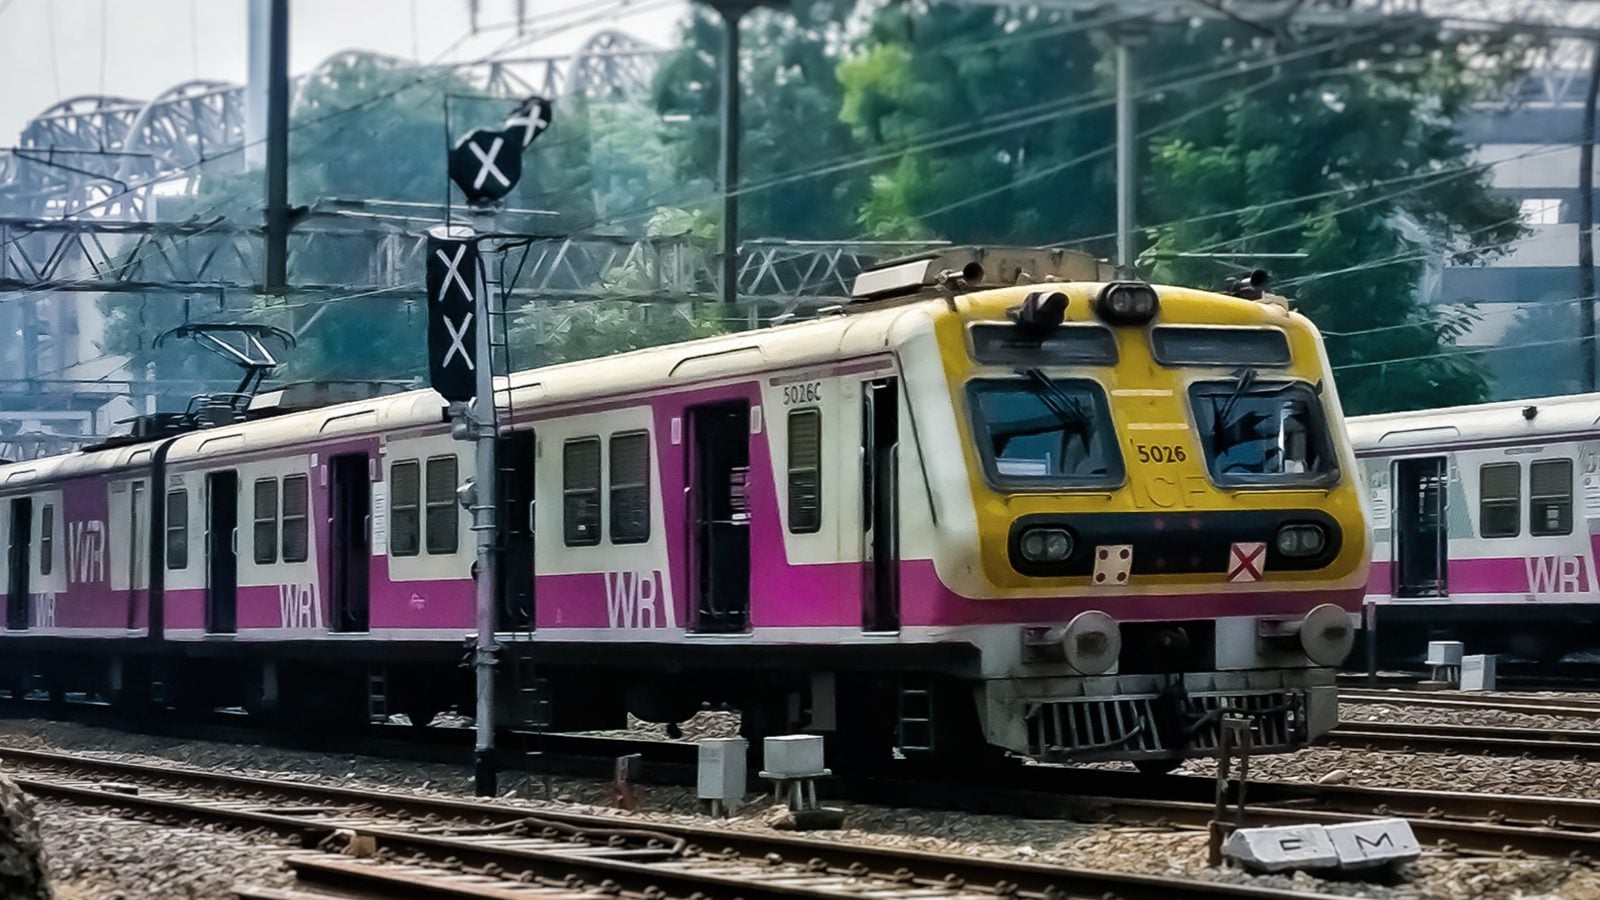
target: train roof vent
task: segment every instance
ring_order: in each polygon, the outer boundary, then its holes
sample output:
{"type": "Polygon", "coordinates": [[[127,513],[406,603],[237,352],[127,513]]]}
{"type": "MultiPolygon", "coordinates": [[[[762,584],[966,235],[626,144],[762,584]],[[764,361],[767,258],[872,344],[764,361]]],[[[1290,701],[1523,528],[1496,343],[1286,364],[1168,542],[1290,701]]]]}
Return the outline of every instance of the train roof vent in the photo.
{"type": "Polygon", "coordinates": [[[870,301],[917,294],[940,288],[957,289],[965,291],[1051,281],[1108,281],[1115,277],[1114,268],[1107,262],[1081,252],[1057,248],[959,246],[943,248],[918,255],[887,261],[861,272],[857,277],[852,290],[852,298],[858,301],[870,301]]]}
{"type": "Polygon", "coordinates": [[[271,390],[259,392],[250,403],[249,411],[252,416],[268,415],[313,409],[337,404],[371,399],[412,389],[414,385],[408,381],[374,380],[354,380],[350,381],[309,381],[286,384],[271,390]]]}

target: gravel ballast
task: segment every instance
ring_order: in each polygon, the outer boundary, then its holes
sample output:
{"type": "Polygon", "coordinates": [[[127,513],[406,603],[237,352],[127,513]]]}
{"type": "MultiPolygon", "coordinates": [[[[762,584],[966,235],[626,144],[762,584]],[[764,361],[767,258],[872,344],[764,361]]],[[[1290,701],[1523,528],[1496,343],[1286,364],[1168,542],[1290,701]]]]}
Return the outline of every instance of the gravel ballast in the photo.
{"type": "MultiPolygon", "coordinates": [[[[816,833],[823,839],[1152,874],[1231,881],[1393,900],[1476,897],[1522,900],[1575,897],[1600,899],[1600,876],[1584,862],[1492,855],[1465,855],[1431,849],[1391,884],[1321,879],[1306,875],[1253,877],[1232,869],[1206,867],[1206,836],[1194,829],[1079,823],[851,804],[840,831],[816,833]]],[[[76,893],[65,897],[167,897],[224,897],[234,883],[284,884],[290,879],[280,863],[284,845],[270,837],[237,835],[192,828],[163,828],[52,805],[43,820],[52,873],[76,893]],[[154,856],[149,866],[123,862],[129,856],[154,856]],[[182,882],[174,872],[207,873],[182,882]]],[[[190,766],[249,775],[460,796],[472,794],[469,768],[145,736],[56,722],[0,720],[0,741],[13,746],[69,751],[141,762],[175,761],[190,766]]],[[[1484,789],[1500,781],[1500,792],[1545,793],[1561,770],[1570,783],[1566,795],[1600,795],[1600,765],[1561,763],[1539,778],[1522,767],[1551,761],[1506,760],[1464,760],[1437,756],[1314,749],[1290,756],[1260,757],[1251,763],[1257,777],[1314,781],[1335,768],[1351,773],[1350,783],[1484,789]],[[1462,783],[1461,765],[1468,764],[1472,785],[1462,783]],[[1416,779],[1408,784],[1400,769],[1412,770],[1416,779]]],[[[646,786],[641,818],[647,821],[708,823],[695,815],[693,791],[681,787],[646,786]]],[[[621,817],[625,814],[606,808],[611,788],[603,780],[551,778],[552,793],[563,807],[621,817]]],[[[540,779],[508,772],[501,780],[507,803],[546,808],[540,779]]],[[[765,805],[755,798],[723,827],[766,831],[765,805]]],[[[1210,766],[1193,762],[1185,768],[1202,772],[1210,766]]]]}

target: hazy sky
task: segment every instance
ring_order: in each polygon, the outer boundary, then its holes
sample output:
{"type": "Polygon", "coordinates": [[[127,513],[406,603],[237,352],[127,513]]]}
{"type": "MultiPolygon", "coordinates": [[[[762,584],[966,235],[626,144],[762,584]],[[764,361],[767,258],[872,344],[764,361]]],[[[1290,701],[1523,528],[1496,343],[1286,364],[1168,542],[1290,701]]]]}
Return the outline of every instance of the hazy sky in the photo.
{"type": "MultiPolygon", "coordinates": [[[[246,73],[248,0],[0,0],[0,146],[13,146],[27,121],[62,99],[93,93],[147,100],[177,84],[197,78],[242,82],[246,73]]],[[[429,62],[470,31],[468,0],[291,0],[291,71],[300,75],[341,49],[362,48],[429,62]]],[[[516,49],[519,54],[563,53],[574,49],[595,31],[610,28],[627,31],[651,43],[666,44],[676,38],[674,23],[686,13],[686,0],[633,0],[628,11],[565,30],[516,49]]],[[[480,25],[490,26],[449,53],[448,59],[463,60],[486,56],[514,38],[515,30],[503,27],[514,19],[514,0],[481,0],[480,25]]],[[[556,28],[616,7],[616,0],[526,0],[530,24],[556,28]]]]}

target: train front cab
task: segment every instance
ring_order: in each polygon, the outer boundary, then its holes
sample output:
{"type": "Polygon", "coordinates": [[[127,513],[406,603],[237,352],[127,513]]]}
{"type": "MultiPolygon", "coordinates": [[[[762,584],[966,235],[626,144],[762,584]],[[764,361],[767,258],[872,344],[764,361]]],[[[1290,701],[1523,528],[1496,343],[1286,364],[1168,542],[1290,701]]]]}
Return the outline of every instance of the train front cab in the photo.
{"type": "Polygon", "coordinates": [[[1158,770],[1215,751],[1224,711],[1250,717],[1256,750],[1292,750],[1332,727],[1336,719],[1333,669],[1349,651],[1367,567],[1368,541],[1363,501],[1320,339],[1307,321],[1279,306],[1190,290],[1125,283],[1016,288],[972,295],[937,327],[962,434],[977,520],[979,577],[956,588],[978,604],[1005,604],[1022,624],[1015,643],[993,642],[986,650],[979,704],[988,742],[1040,759],[1124,759],[1158,770]]]}

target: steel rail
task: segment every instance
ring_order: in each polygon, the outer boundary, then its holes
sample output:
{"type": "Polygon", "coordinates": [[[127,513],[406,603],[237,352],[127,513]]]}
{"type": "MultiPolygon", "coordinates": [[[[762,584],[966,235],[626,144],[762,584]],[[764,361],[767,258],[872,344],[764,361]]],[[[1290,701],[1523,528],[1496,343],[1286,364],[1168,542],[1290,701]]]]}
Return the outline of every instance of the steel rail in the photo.
{"type": "Polygon", "coordinates": [[[1357,747],[1366,749],[1516,756],[1581,760],[1600,760],[1600,731],[1576,729],[1546,729],[1517,727],[1391,722],[1343,722],[1323,739],[1328,748],[1357,747]]]}
{"type": "Polygon", "coordinates": [[[71,783],[19,774],[14,780],[29,793],[76,802],[127,808],[175,818],[199,818],[296,835],[311,847],[342,831],[372,837],[378,848],[400,856],[416,855],[502,871],[556,872],[557,879],[575,875],[586,884],[610,883],[646,895],[764,898],[859,896],[869,886],[876,897],[902,893],[923,898],[959,898],[970,894],[1065,898],[1116,896],[1125,900],[1165,900],[1172,897],[1235,897],[1283,900],[1317,895],[1255,886],[942,854],[714,827],[640,820],[627,823],[614,817],[297,782],[0,747],[0,758],[11,763],[116,779],[119,784],[133,779],[190,790],[225,791],[239,795],[227,801],[205,803],[83,782],[71,783]],[[659,832],[689,844],[685,858],[639,861],[419,832],[364,821],[348,811],[407,819],[460,820],[486,829],[532,819],[599,833],[614,832],[622,827],[659,832]],[[339,812],[337,816],[308,819],[307,810],[339,812]]]}
{"type": "Polygon", "coordinates": [[[1365,704],[1493,710],[1530,714],[1596,718],[1600,718],[1600,702],[1579,700],[1563,697],[1530,696],[1469,698],[1456,693],[1424,692],[1356,691],[1342,688],[1339,692],[1339,702],[1365,704]]]}

